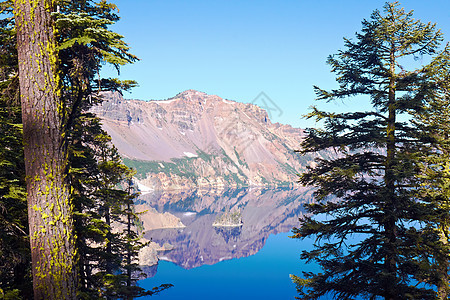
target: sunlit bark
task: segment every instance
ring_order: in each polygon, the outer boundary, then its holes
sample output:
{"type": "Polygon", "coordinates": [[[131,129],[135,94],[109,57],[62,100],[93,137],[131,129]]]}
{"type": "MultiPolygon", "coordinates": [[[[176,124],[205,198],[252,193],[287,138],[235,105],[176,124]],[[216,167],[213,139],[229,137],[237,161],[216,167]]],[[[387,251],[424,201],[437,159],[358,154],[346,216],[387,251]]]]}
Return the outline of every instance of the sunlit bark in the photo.
{"type": "Polygon", "coordinates": [[[75,254],[73,232],[72,209],[70,201],[68,186],[65,181],[67,154],[61,125],[63,118],[60,106],[57,72],[57,59],[51,15],[54,0],[15,0],[15,16],[17,28],[17,41],[24,142],[24,147],[27,181],[27,194],[33,274],[34,299],[76,299],[76,283],[75,254]]]}

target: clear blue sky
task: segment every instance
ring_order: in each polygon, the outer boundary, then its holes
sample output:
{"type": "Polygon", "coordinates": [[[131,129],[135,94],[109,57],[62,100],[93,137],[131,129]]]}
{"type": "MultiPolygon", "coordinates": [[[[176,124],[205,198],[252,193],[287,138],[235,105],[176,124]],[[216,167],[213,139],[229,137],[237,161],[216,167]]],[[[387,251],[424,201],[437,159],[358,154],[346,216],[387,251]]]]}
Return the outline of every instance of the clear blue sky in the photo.
{"type": "MultiPolygon", "coordinates": [[[[120,10],[121,19],[112,29],[125,36],[125,41],[132,47],[132,52],[142,60],[122,69],[120,79],[136,79],[140,86],[124,96],[128,98],[147,100],[169,98],[186,89],[194,89],[225,98],[242,102],[251,102],[262,90],[275,102],[282,112],[272,114],[272,121],[290,124],[296,127],[315,126],[311,121],[302,120],[301,116],[307,112],[310,105],[316,104],[312,86],[317,85],[327,89],[335,87],[334,76],[325,63],[327,56],[343,48],[343,37],[353,37],[361,28],[361,20],[369,18],[373,10],[382,8],[386,1],[370,0],[295,0],[278,1],[258,0],[247,1],[223,0],[215,1],[184,0],[114,0],[120,10]]],[[[445,35],[445,42],[450,41],[450,0],[405,0],[400,3],[407,11],[415,10],[414,17],[425,22],[436,23],[445,35]]],[[[356,101],[330,105],[326,108],[340,110],[352,108],[356,101]]],[[[115,76],[110,68],[105,68],[105,76],[115,76]]]]}

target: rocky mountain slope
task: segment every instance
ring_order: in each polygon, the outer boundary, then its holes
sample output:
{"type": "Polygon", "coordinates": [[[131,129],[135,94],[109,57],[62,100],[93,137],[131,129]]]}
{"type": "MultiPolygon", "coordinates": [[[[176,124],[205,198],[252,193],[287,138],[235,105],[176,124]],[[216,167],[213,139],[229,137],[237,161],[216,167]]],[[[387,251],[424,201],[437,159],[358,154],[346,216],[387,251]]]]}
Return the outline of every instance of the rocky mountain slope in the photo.
{"type": "Polygon", "coordinates": [[[254,104],[246,104],[223,99],[219,97],[192,90],[187,90],[168,100],[156,101],[124,100],[120,94],[114,93],[105,94],[106,101],[91,110],[101,118],[104,128],[111,136],[114,144],[124,158],[124,162],[138,171],[137,178],[140,184],[155,189],[181,189],[197,187],[252,186],[269,186],[291,185],[296,182],[298,173],[313,161],[312,157],[303,157],[293,151],[298,148],[304,134],[302,130],[270,121],[267,112],[254,104]]]}

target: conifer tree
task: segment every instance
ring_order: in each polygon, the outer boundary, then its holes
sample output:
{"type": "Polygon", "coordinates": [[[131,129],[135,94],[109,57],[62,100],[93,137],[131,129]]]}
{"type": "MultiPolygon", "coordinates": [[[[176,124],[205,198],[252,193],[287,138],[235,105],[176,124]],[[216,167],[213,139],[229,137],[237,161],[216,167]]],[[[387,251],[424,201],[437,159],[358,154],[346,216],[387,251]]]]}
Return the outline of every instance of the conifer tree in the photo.
{"type": "Polygon", "coordinates": [[[23,149],[22,142],[21,115],[18,97],[17,56],[15,49],[15,43],[14,24],[10,6],[0,2],[0,11],[11,16],[0,21],[0,157],[0,288],[0,298],[32,298],[32,290],[31,281],[29,276],[30,266],[30,252],[28,238],[28,230],[23,149]]]}
{"type": "Polygon", "coordinates": [[[432,245],[434,258],[431,269],[435,272],[434,276],[438,293],[438,299],[448,299],[450,292],[449,282],[450,262],[450,246],[449,242],[450,236],[450,48],[448,44],[443,52],[436,57],[428,67],[427,72],[430,79],[424,83],[425,104],[423,109],[415,113],[413,121],[415,126],[419,129],[418,136],[421,141],[418,158],[420,187],[418,191],[418,196],[431,206],[433,210],[427,221],[427,230],[438,234],[439,240],[432,245]]]}
{"type": "MultiPolygon", "coordinates": [[[[306,137],[302,144],[302,154],[333,149],[336,153],[335,159],[318,159],[315,167],[310,169],[300,177],[301,184],[317,186],[315,194],[316,203],[306,206],[311,215],[301,219],[301,227],[294,229],[294,238],[316,236],[316,241],[314,250],[302,252],[301,257],[309,261],[316,261],[323,269],[322,273],[304,273],[303,277],[292,276],[297,285],[300,299],[318,299],[324,295],[332,295],[340,299],[354,299],[360,297],[371,299],[432,299],[436,296],[428,268],[431,252],[420,245],[424,236],[419,230],[433,212],[429,205],[417,196],[418,183],[416,175],[419,171],[417,160],[417,150],[421,142],[417,137],[417,128],[411,124],[411,114],[420,111],[424,105],[427,83],[430,79],[426,66],[419,66],[415,69],[406,68],[418,57],[436,54],[443,36],[434,24],[426,24],[414,19],[412,12],[407,13],[395,2],[386,4],[382,12],[374,11],[369,20],[363,20],[361,33],[357,33],[355,40],[345,39],[345,49],[327,59],[336,75],[339,88],[329,91],[314,87],[319,100],[329,101],[357,96],[358,101],[369,101],[372,109],[367,111],[340,113],[328,113],[315,108],[308,116],[324,123],[325,129],[309,129],[306,137]],[[316,218],[326,214],[327,218],[316,218]]],[[[429,246],[438,239],[430,233],[427,237],[429,246]]]]}
{"type": "Polygon", "coordinates": [[[15,296],[9,298],[32,298],[32,292],[31,279],[29,276],[30,264],[30,253],[28,237],[28,230],[27,211],[25,187],[25,179],[20,112],[19,108],[6,105],[3,99],[0,98],[0,146],[0,190],[0,299],[13,291],[15,296]]]}
{"type": "MultiPolygon", "coordinates": [[[[73,238],[71,226],[72,208],[68,199],[66,154],[67,146],[73,149],[77,148],[68,143],[75,123],[81,123],[90,118],[94,123],[100,120],[83,113],[100,100],[99,91],[127,89],[134,85],[133,81],[121,82],[115,79],[93,78],[99,74],[101,65],[105,62],[110,63],[118,69],[121,65],[132,62],[137,58],[128,52],[129,48],[122,40],[123,37],[111,31],[107,27],[119,19],[115,12],[116,6],[104,0],[97,3],[93,1],[59,1],[56,7],[49,1],[18,2],[8,1],[1,1],[1,11],[7,16],[0,22],[2,43],[1,52],[2,76],[6,79],[1,81],[2,101],[6,98],[11,113],[11,99],[18,97],[17,48],[22,59],[21,79],[23,106],[27,108],[24,114],[29,126],[25,126],[25,138],[41,138],[47,146],[55,146],[40,159],[38,152],[34,152],[36,144],[25,143],[27,151],[31,151],[36,159],[28,159],[29,170],[41,172],[38,162],[43,161],[49,184],[39,176],[29,176],[29,183],[38,182],[43,187],[47,186],[49,193],[34,193],[39,190],[29,185],[29,196],[38,213],[30,215],[31,227],[35,229],[38,223],[42,230],[33,232],[32,244],[59,239],[65,243],[51,242],[58,248],[58,252],[47,244],[38,247],[33,245],[35,298],[75,298],[77,280],[75,278],[73,238]],[[44,120],[43,132],[37,131],[30,134],[30,126],[36,123],[33,118],[49,120],[48,125],[44,120]],[[47,95],[46,102],[30,104],[39,94],[38,90],[47,95]],[[53,165],[44,161],[52,150],[59,151],[52,156],[53,165]],[[34,112],[28,107],[40,107],[41,103],[49,106],[39,112],[34,112]],[[58,203],[52,205],[51,196],[57,194],[58,203]],[[37,59],[32,61],[27,61],[28,55],[34,53],[37,59]],[[41,207],[42,201],[38,199],[40,194],[44,196],[46,207],[41,207]],[[15,4],[16,19],[11,18],[12,9],[15,4]],[[52,208],[58,208],[61,214],[53,214],[52,208]],[[64,263],[60,263],[56,254],[64,257],[64,263]],[[27,35],[35,37],[27,44],[27,35]],[[15,39],[16,23],[19,43],[15,39]],[[47,247],[53,257],[46,256],[47,247]],[[55,235],[55,230],[61,230],[59,234],[55,235]],[[29,85],[28,79],[35,83],[29,85]],[[60,225],[61,219],[66,227],[60,225]],[[38,19],[44,22],[33,22],[38,19]],[[38,72],[33,75],[33,70],[38,72]]],[[[6,187],[10,195],[25,195],[10,182],[21,181],[7,178],[6,187]]],[[[16,155],[20,163],[20,152],[16,142],[15,149],[3,148],[16,155]]],[[[9,207],[1,206],[8,210],[8,216],[19,219],[9,207]]],[[[21,126],[12,127],[8,125],[12,136],[21,126]]],[[[15,174],[20,179],[21,172],[16,168],[9,174],[15,174]]],[[[27,217],[22,206],[21,217],[27,217]]],[[[74,174],[82,171],[70,168],[74,174]]],[[[13,164],[6,160],[1,163],[13,164]]],[[[23,231],[22,239],[27,234],[23,231]]],[[[96,158],[90,156],[91,162],[96,158]]],[[[15,206],[20,207],[20,201],[15,206]]]]}
{"type": "Polygon", "coordinates": [[[165,284],[150,292],[144,290],[136,287],[136,283],[139,278],[142,277],[142,271],[139,266],[137,258],[141,249],[147,245],[143,243],[142,244],[139,233],[143,231],[139,215],[134,209],[134,201],[138,195],[134,190],[133,176],[136,174],[136,170],[131,170],[126,179],[126,191],[122,213],[124,217],[123,221],[122,221],[125,227],[122,234],[125,241],[124,258],[123,258],[121,267],[125,276],[126,283],[123,294],[125,299],[132,299],[137,296],[144,295],[152,295],[172,286],[169,284],[165,284]]]}
{"type": "Polygon", "coordinates": [[[121,65],[135,61],[137,58],[128,52],[129,48],[122,40],[121,36],[109,30],[108,26],[119,19],[115,12],[116,6],[106,1],[95,2],[94,1],[69,1],[62,6],[57,14],[58,40],[64,85],[63,91],[67,109],[67,120],[66,127],[71,129],[68,135],[70,150],[72,196],[76,211],[75,224],[77,236],[77,248],[79,252],[80,288],[81,296],[86,299],[105,296],[112,299],[120,297],[136,297],[158,293],[171,285],[163,285],[150,291],[135,286],[138,270],[135,261],[139,250],[142,246],[136,233],[127,225],[126,233],[113,230],[114,225],[134,216],[132,210],[134,196],[118,187],[127,177],[131,176],[130,170],[123,164],[116,149],[111,143],[111,138],[101,128],[99,119],[86,111],[92,106],[102,101],[102,92],[110,90],[127,90],[135,85],[135,81],[123,81],[99,78],[100,62],[106,62],[115,66],[118,70],[121,65]]]}
{"type": "Polygon", "coordinates": [[[139,237],[129,223],[125,232],[114,230],[113,226],[138,217],[132,212],[133,200],[137,195],[119,188],[131,175],[130,171],[122,162],[116,148],[111,143],[111,139],[101,127],[99,119],[87,111],[92,106],[102,101],[103,91],[120,91],[127,90],[137,84],[133,81],[123,81],[99,78],[100,62],[111,63],[118,70],[121,65],[135,61],[137,58],[129,53],[129,47],[122,41],[123,37],[109,30],[108,26],[118,20],[115,5],[104,1],[97,2],[83,0],[64,2],[56,16],[57,22],[59,51],[63,82],[63,89],[67,118],[66,128],[70,129],[67,134],[70,157],[70,180],[73,190],[72,197],[75,208],[75,228],[77,239],[80,297],[87,299],[105,296],[109,299],[128,297],[136,297],[155,294],[171,286],[167,284],[147,291],[135,285],[139,272],[136,262],[138,251],[143,245],[139,241],[139,237]]]}
{"type": "Polygon", "coordinates": [[[70,181],[73,188],[72,196],[75,207],[75,228],[77,239],[77,248],[79,255],[78,265],[80,282],[79,286],[81,299],[88,299],[105,297],[109,299],[126,298],[131,298],[154,294],[171,286],[163,285],[149,292],[135,285],[136,281],[141,277],[137,262],[138,250],[144,246],[141,242],[135,224],[139,223],[137,214],[133,212],[134,199],[137,195],[132,188],[132,178],[133,172],[123,164],[116,149],[111,143],[111,138],[101,129],[100,120],[90,113],[85,113],[82,117],[77,119],[69,139],[71,147],[69,149],[71,166],[70,181]]]}

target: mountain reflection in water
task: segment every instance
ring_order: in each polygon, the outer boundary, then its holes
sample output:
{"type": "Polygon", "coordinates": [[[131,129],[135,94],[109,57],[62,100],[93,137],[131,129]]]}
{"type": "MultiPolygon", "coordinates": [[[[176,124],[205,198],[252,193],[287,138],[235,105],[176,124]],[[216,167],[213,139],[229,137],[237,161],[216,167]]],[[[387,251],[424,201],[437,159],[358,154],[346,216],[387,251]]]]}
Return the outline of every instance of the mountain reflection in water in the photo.
{"type": "MultiPolygon", "coordinates": [[[[299,223],[298,219],[304,211],[301,204],[312,201],[312,189],[302,188],[291,189],[287,188],[268,189],[252,188],[243,189],[213,190],[203,191],[155,192],[150,194],[142,195],[138,204],[143,208],[155,209],[160,213],[168,212],[178,217],[186,227],[182,228],[155,229],[145,228],[145,238],[161,245],[168,243],[174,246],[173,250],[160,254],[160,259],[170,261],[186,269],[190,269],[205,265],[212,265],[224,260],[251,256],[261,250],[270,234],[288,232],[299,223]],[[241,212],[243,224],[238,227],[216,227],[212,226],[217,217],[224,213],[237,210],[241,212]]],[[[154,276],[157,270],[157,266],[143,268],[149,277],[154,276]]]]}

